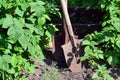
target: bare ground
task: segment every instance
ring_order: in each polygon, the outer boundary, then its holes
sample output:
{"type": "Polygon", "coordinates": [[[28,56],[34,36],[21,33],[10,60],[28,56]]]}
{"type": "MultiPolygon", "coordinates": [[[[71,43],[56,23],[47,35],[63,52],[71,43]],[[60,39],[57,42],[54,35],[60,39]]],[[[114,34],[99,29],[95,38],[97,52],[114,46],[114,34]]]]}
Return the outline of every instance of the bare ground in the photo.
{"type": "MultiPolygon", "coordinates": [[[[91,70],[93,69],[88,68],[87,70],[82,73],[79,72],[77,73],[70,72],[67,68],[57,68],[59,67],[55,64],[57,63],[53,61],[51,65],[46,65],[48,64],[42,65],[36,60],[35,64],[36,66],[35,72],[36,73],[27,75],[28,79],[31,80],[92,80],[91,77],[91,75],[95,72],[91,70]]],[[[115,80],[120,80],[120,76],[119,78],[120,74],[120,72],[117,71],[116,68],[112,68],[108,69],[110,71],[110,75],[113,77],[114,77],[115,80]]],[[[46,59],[50,62],[52,60],[48,59],[46,59]]]]}

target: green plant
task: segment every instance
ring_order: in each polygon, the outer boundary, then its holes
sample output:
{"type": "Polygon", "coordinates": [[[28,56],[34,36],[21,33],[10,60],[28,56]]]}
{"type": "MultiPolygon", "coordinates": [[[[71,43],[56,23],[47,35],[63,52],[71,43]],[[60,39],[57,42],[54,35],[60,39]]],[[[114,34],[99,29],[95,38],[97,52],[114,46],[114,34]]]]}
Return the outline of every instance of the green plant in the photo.
{"type": "Polygon", "coordinates": [[[36,0],[0,0],[0,41],[0,80],[24,80],[26,79],[24,75],[22,75],[23,72],[28,73],[33,73],[35,68],[34,69],[35,65],[33,63],[35,59],[39,59],[42,63],[42,61],[44,57],[42,50],[43,48],[51,42],[51,38],[54,33],[56,30],[55,26],[52,24],[47,24],[47,21],[49,21],[52,19],[49,17],[51,14],[55,14],[59,13],[58,9],[54,7],[54,11],[53,9],[50,13],[52,5],[47,2],[48,1],[36,0]]]}
{"type": "MultiPolygon", "coordinates": [[[[85,49],[84,50],[85,53],[84,56],[80,59],[84,61],[84,60],[88,60],[90,64],[90,66],[95,67],[97,66],[99,68],[97,69],[102,68],[97,64],[103,64],[108,65],[108,64],[112,67],[118,67],[116,66],[120,64],[119,62],[120,60],[119,56],[120,58],[120,39],[119,41],[120,37],[120,16],[119,11],[120,13],[120,7],[119,5],[120,1],[118,0],[101,0],[100,4],[101,8],[101,10],[106,12],[104,16],[103,17],[103,21],[102,25],[103,27],[102,31],[98,32],[99,31],[95,31],[94,33],[87,35],[85,40],[82,43],[82,45],[85,45],[85,49]],[[102,60],[102,63],[101,62],[102,60]]],[[[100,72],[98,69],[98,73],[100,72]]],[[[105,79],[108,80],[110,79],[105,79]]]]}
{"type": "Polygon", "coordinates": [[[95,79],[100,80],[115,80],[109,75],[109,71],[107,70],[105,65],[100,66],[99,64],[98,67],[98,68],[96,72],[92,75],[92,79],[93,79],[97,80],[95,79]]]}

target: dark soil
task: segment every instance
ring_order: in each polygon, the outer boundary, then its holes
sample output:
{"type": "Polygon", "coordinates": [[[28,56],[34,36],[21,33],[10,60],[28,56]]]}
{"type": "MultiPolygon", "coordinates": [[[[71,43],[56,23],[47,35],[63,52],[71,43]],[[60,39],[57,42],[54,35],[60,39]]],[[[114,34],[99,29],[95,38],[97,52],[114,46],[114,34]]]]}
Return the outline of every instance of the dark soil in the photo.
{"type": "MultiPolygon", "coordinates": [[[[52,63],[51,59],[46,59],[47,63],[47,64],[43,65],[41,65],[36,59],[35,65],[36,63],[36,67],[35,72],[34,74],[27,75],[28,79],[31,80],[92,80],[91,77],[91,75],[95,72],[90,68],[86,68],[86,70],[85,71],[81,73],[81,72],[74,73],[69,71],[68,69],[64,67],[65,68],[58,68],[57,64],[56,66],[55,64],[57,63],[53,61],[52,63]],[[52,64],[50,65],[46,65],[48,64],[49,61],[49,64],[52,64]]],[[[113,77],[114,77],[115,80],[120,80],[120,76],[119,78],[120,74],[120,72],[117,71],[116,68],[109,68],[108,70],[110,71],[110,75],[113,77]]]]}
{"type": "MultiPolygon", "coordinates": [[[[28,75],[29,80],[80,80],[84,80],[82,73],[73,73],[69,71],[70,70],[63,68],[65,69],[60,69],[56,67],[58,66],[53,66],[51,65],[52,66],[48,65],[45,64],[44,66],[39,64],[37,61],[36,66],[36,72],[33,74],[28,75]],[[53,77],[53,75],[55,75],[54,78],[50,79],[49,77],[53,77]],[[56,76],[56,79],[55,78],[56,76]]],[[[54,62],[53,64],[55,64],[54,62]]]]}

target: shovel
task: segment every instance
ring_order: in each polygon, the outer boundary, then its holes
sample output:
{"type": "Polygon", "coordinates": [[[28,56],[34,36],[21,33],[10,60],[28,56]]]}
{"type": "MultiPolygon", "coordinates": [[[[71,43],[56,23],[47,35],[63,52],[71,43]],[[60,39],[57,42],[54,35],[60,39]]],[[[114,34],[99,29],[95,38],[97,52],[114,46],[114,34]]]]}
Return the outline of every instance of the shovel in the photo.
{"type": "Polygon", "coordinates": [[[64,18],[66,23],[66,27],[65,30],[66,28],[68,33],[69,39],[69,41],[63,45],[62,44],[63,52],[65,57],[66,63],[69,69],[73,72],[80,72],[80,66],[79,57],[80,59],[79,54],[77,50],[77,47],[76,40],[75,40],[73,31],[72,27],[68,13],[67,6],[65,0],[60,0],[62,7],[64,18]]]}

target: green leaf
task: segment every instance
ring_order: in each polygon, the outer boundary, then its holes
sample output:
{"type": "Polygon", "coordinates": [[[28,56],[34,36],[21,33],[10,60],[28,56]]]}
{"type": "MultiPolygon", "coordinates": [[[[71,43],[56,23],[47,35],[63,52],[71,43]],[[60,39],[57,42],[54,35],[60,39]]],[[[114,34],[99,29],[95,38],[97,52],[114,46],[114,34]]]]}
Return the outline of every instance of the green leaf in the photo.
{"type": "Polygon", "coordinates": [[[8,28],[12,26],[13,26],[13,17],[11,15],[7,14],[6,13],[6,18],[4,20],[2,28],[8,28]]]}
{"type": "Polygon", "coordinates": [[[102,4],[100,5],[102,9],[106,7],[104,6],[106,5],[102,4]]]}
{"type": "Polygon", "coordinates": [[[24,66],[26,72],[28,73],[29,71],[30,64],[27,62],[24,66]]]}
{"type": "Polygon", "coordinates": [[[39,35],[35,35],[31,37],[30,41],[34,46],[38,45],[40,40],[40,36],[39,35]]]}
{"type": "Polygon", "coordinates": [[[9,68],[9,64],[5,62],[2,62],[3,66],[2,64],[2,70],[3,70],[7,71],[9,68]]]}
{"type": "Polygon", "coordinates": [[[5,49],[4,54],[8,54],[12,52],[8,49],[5,49]]]}
{"type": "Polygon", "coordinates": [[[117,47],[119,47],[120,49],[120,38],[118,36],[116,43],[117,47]]]}
{"type": "Polygon", "coordinates": [[[35,30],[36,34],[40,34],[38,35],[43,36],[44,34],[44,28],[43,30],[42,26],[40,26],[36,25],[35,28],[35,30]]]}
{"type": "Polygon", "coordinates": [[[9,37],[11,43],[15,43],[24,32],[24,30],[20,27],[13,26],[15,27],[10,27],[8,30],[7,34],[9,37]]]}
{"type": "Polygon", "coordinates": [[[91,41],[90,46],[94,47],[94,46],[98,44],[94,41],[91,41]]]}
{"type": "Polygon", "coordinates": [[[3,60],[2,62],[2,57],[0,55],[0,69],[2,68],[2,64],[3,60]]]}
{"type": "Polygon", "coordinates": [[[24,52],[23,47],[19,47],[15,46],[14,49],[16,52],[23,53],[24,52]]]}
{"type": "Polygon", "coordinates": [[[7,47],[9,50],[12,49],[12,45],[9,43],[7,43],[7,47]]]}
{"type": "Polygon", "coordinates": [[[0,57],[0,67],[2,70],[6,70],[6,72],[9,68],[9,63],[11,62],[10,59],[11,61],[11,56],[7,55],[2,55],[4,56],[0,57]]]}
{"type": "Polygon", "coordinates": [[[15,14],[16,14],[21,17],[23,17],[24,13],[24,11],[20,10],[18,6],[15,10],[15,14]]]}
{"type": "Polygon", "coordinates": [[[94,73],[92,76],[93,79],[97,78],[96,79],[99,77],[97,73],[94,73]]]}
{"type": "MultiPolygon", "coordinates": [[[[25,58],[24,59],[22,55],[17,55],[16,58],[17,59],[19,64],[25,64],[27,61],[25,58]]],[[[20,65],[19,67],[18,65],[18,69],[21,69],[20,65]]]]}
{"type": "MultiPolygon", "coordinates": [[[[45,8],[42,6],[43,4],[41,0],[40,3],[34,2],[30,3],[31,8],[31,12],[35,12],[35,16],[40,17],[44,14],[42,13],[45,13],[45,8]]],[[[39,2],[39,1],[38,0],[38,2],[39,2]]]]}
{"type": "Polygon", "coordinates": [[[29,33],[33,33],[35,31],[34,24],[29,24],[25,23],[25,27],[29,29],[28,32],[26,30],[25,32],[31,34],[29,33]]]}
{"type": "Polygon", "coordinates": [[[29,6],[29,4],[27,3],[23,3],[21,4],[21,8],[23,11],[27,11],[26,10],[29,6]]]}
{"type": "Polygon", "coordinates": [[[41,6],[45,5],[45,2],[41,1],[37,1],[37,3],[40,7],[41,6]]]}
{"type": "Polygon", "coordinates": [[[12,56],[7,55],[3,55],[2,58],[4,62],[10,63],[11,57],[12,56]]]}
{"type": "Polygon", "coordinates": [[[98,49],[99,48],[94,48],[94,54],[95,52],[94,56],[98,59],[104,59],[104,56],[103,51],[98,49]]]}
{"type": "Polygon", "coordinates": [[[25,51],[27,49],[30,38],[28,36],[22,35],[18,40],[21,45],[24,49],[25,51]]]}
{"type": "Polygon", "coordinates": [[[92,53],[92,48],[91,50],[90,46],[86,46],[84,50],[86,54],[88,54],[92,53]]]}
{"type": "Polygon", "coordinates": [[[33,65],[29,65],[31,64],[27,62],[25,65],[25,71],[28,73],[34,73],[35,71],[35,66],[33,65]]]}
{"type": "Polygon", "coordinates": [[[11,65],[14,67],[16,67],[18,62],[17,56],[14,54],[11,59],[11,65]]]}
{"type": "Polygon", "coordinates": [[[104,59],[104,54],[98,54],[98,55],[100,59],[104,59]]]}
{"type": "Polygon", "coordinates": [[[90,41],[88,40],[84,40],[83,42],[82,40],[82,45],[90,45],[90,41]]]}
{"type": "Polygon", "coordinates": [[[30,17],[26,19],[30,21],[31,21],[32,24],[34,24],[36,20],[34,17],[30,17]]]}
{"type": "Polygon", "coordinates": [[[90,58],[88,56],[84,56],[79,59],[82,61],[86,61],[84,60],[88,59],[90,58]]]}
{"type": "Polygon", "coordinates": [[[14,18],[14,26],[19,27],[24,27],[24,24],[21,22],[23,21],[21,21],[16,18],[14,18]]]}
{"type": "Polygon", "coordinates": [[[3,25],[5,18],[1,18],[0,21],[0,25],[3,25]]]}
{"type": "Polygon", "coordinates": [[[45,34],[49,39],[50,42],[52,38],[52,34],[48,31],[47,30],[45,34]]]}
{"type": "Polygon", "coordinates": [[[36,45],[35,48],[36,53],[42,54],[43,53],[41,47],[38,45],[36,45]]]}
{"type": "Polygon", "coordinates": [[[10,69],[8,69],[7,72],[11,74],[15,74],[15,70],[12,68],[10,69]]]}
{"type": "Polygon", "coordinates": [[[42,26],[43,25],[45,24],[46,20],[44,17],[39,17],[38,20],[38,24],[42,26]]]}
{"type": "Polygon", "coordinates": [[[16,0],[16,4],[19,5],[21,5],[21,1],[20,0],[16,0]]]}
{"type": "Polygon", "coordinates": [[[111,66],[113,59],[113,57],[111,56],[110,55],[107,59],[108,62],[111,66]]]}
{"type": "Polygon", "coordinates": [[[25,23],[25,18],[24,17],[20,17],[19,20],[20,24],[21,22],[23,27],[25,23]]]}
{"type": "Polygon", "coordinates": [[[50,17],[46,14],[44,14],[43,17],[50,21],[51,21],[50,17]]]}
{"type": "Polygon", "coordinates": [[[35,71],[35,66],[31,65],[30,67],[29,65],[29,73],[34,73],[35,71]]]}
{"type": "Polygon", "coordinates": [[[45,12],[45,8],[43,6],[40,6],[36,7],[36,8],[35,12],[37,17],[41,17],[45,12]]]}
{"type": "Polygon", "coordinates": [[[104,21],[102,24],[103,27],[106,26],[107,22],[104,21]]]}
{"type": "Polygon", "coordinates": [[[32,57],[33,56],[35,55],[35,48],[30,42],[28,45],[28,51],[32,57]]]}
{"type": "Polygon", "coordinates": [[[118,22],[114,22],[113,26],[115,27],[118,32],[120,32],[120,21],[118,22]]]}

